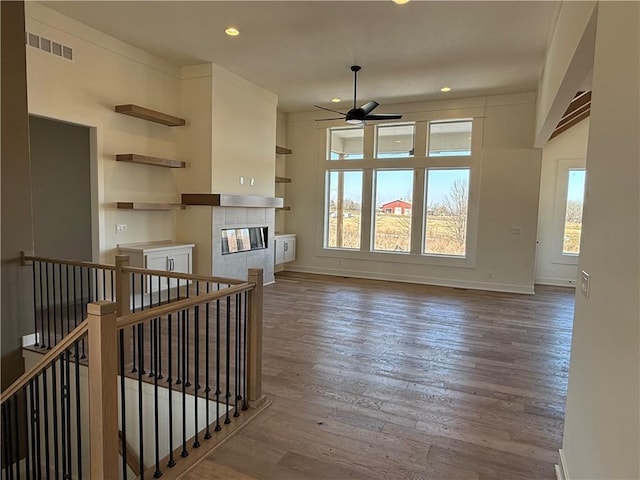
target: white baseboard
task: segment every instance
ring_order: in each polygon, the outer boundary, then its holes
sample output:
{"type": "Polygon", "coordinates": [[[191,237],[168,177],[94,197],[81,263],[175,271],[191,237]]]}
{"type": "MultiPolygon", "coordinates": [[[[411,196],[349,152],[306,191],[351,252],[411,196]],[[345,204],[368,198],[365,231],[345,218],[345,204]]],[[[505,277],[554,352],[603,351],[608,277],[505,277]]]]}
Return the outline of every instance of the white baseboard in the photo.
{"type": "Polygon", "coordinates": [[[570,480],[567,469],[566,464],[566,460],[564,456],[564,452],[561,448],[559,451],[559,463],[555,467],[555,471],[557,480],[570,480]]]}
{"type": "Polygon", "coordinates": [[[24,335],[22,338],[22,347],[26,347],[39,343],[39,333],[34,333],[32,334],[24,335]]]}
{"type": "Polygon", "coordinates": [[[535,277],[535,283],[538,284],[554,286],[571,287],[576,288],[576,279],[569,279],[546,277],[535,277]]]}
{"type": "Polygon", "coordinates": [[[327,275],[349,277],[366,279],[403,282],[457,288],[478,290],[493,291],[508,293],[529,294],[534,294],[534,285],[529,286],[510,284],[448,279],[430,277],[373,272],[331,269],[319,267],[312,267],[300,265],[291,265],[287,267],[287,271],[305,273],[313,273],[327,275]]]}

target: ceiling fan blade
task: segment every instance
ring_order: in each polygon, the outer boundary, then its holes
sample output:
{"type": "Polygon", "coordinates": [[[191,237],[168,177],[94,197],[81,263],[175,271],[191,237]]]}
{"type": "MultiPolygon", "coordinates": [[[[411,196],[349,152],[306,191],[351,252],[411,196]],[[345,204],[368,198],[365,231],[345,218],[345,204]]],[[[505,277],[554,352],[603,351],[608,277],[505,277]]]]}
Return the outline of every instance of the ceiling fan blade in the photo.
{"type": "Polygon", "coordinates": [[[388,120],[401,119],[403,115],[399,114],[371,114],[366,116],[365,115],[364,120],[388,120]]]}
{"type": "Polygon", "coordinates": [[[338,111],[327,108],[317,105],[312,105],[317,108],[318,108],[335,113],[343,115],[345,115],[347,114],[339,111],[338,111]]]}
{"type": "Polygon", "coordinates": [[[315,121],[327,121],[340,120],[344,120],[344,117],[338,117],[336,118],[331,118],[319,119],[315,119],[315,121]]]}
{"type": "Polygon", "coordinates": [[[362,110],[365,116],[372,112],[378,105],[379,107],[379,103],[375,101],[369,101],[360,107],[360,110],[362,110]]]}

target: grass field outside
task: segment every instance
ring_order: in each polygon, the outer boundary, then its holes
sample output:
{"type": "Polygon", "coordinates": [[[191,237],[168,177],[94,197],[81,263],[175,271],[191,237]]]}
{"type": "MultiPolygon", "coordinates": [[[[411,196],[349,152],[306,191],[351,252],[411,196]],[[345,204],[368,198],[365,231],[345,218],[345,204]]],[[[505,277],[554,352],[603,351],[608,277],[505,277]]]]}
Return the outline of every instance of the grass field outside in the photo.
{"type": "MultiPolygon", "coordinates": [[[[424,249],[424,253],[460,256],[465,256],[465,244],[464,237],[460,238],[459,229],[460,222],[467,219],[457,219],[450,216],[428,215],[424,249]]],[[[404,252],[410,252],[411,222],[411,216],[376,212],[374,222],[374,250],[379,251],[404,252]]],[[[337,219],[336,215],[330,215],[328,247],[337,248],[360,249],[361,216],[359,211],[351,211],[345,210],[342,222],[342,245],[337,245],[337,219]]]]}

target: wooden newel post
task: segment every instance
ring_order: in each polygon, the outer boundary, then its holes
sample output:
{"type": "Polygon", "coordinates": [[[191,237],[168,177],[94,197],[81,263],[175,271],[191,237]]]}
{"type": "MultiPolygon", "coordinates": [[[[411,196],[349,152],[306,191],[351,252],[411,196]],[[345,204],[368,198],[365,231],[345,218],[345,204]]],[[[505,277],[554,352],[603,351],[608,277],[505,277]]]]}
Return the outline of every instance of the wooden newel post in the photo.
{"type": "Polygon", "coordinates": [[[89,415],[90,457],[91,461],[90,478],[95,479],[118,479],[118,390],[116,304],[112,302],[100,301],[88,305],[88,317],[89,373],[89,415]]]}
{"type": "Polygon", "coordinates": [[[123,271],[123,267],[129,266],[129,255],[116,255],[115,260],[115,281],[117,309],[117,316],[122,316],[131,313],[130,303],[131,293],[131,279],[129,274],[123,271]]]}
{"type": "Polygon", "coordinates": [[[247,337],[247,393],[248,403],[251,408],[255,408],[261,405],[265,400],[262,394],[262,342],[263,298],[263,270],[253,268],[248,270],[248,282],[255,284],[255,288],[249,292],[249,303],[247,337]]]}

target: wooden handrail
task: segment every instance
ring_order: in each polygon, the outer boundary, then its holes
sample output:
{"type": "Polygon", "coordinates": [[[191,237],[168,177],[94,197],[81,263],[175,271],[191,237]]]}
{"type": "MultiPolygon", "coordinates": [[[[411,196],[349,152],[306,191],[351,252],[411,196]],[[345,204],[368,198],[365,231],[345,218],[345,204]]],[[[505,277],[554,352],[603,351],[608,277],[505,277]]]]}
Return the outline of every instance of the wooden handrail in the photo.
{"type": "Polygon", "coordinates": [[[52,258],[27,255],[23,252],[22,259],[23,265],[28,261],[38,261],[43,262],[56,263],[65,265],[92,268],[102,268],[100,269],[115,271],[115,265],[109,265],[90,262],[59,259],[52,258]]]}
{"type": "Polygon", "coordinates": [[[80,339],[83,335],[87,333],[88,325],[85,320],[76,327],[56,345],[50,350],[32,367],[17,379],[13,384],[0,394],[0,404],[2,404],[27,384],[32,378],[38,374],[76,341],[80,339]]]}
{"type": "Polygon", "coordinates": [[[173,272],[162,270],[147,269],[139,267],[125,266],[122,268],[123,272],[143,274],[146,275],[158,275],[166,277],[181,279],[185,280],[202,281],[213,283],[217,283],[235,285],[243,284],[245,282],[241,280],[223,277],[216,277],[193,274],[173,272]]]}
{"type": "Polygon", "coordinates": [[[166,315],[181,310],[187,309],[191,307],[239,293],[252,290],[257,286],[252,283],[244,283],[206,294],[203,294],[155,307],[150,309],[128,314],[118,318],[117,323],[117,328],[120,329],[166,315]]]}

